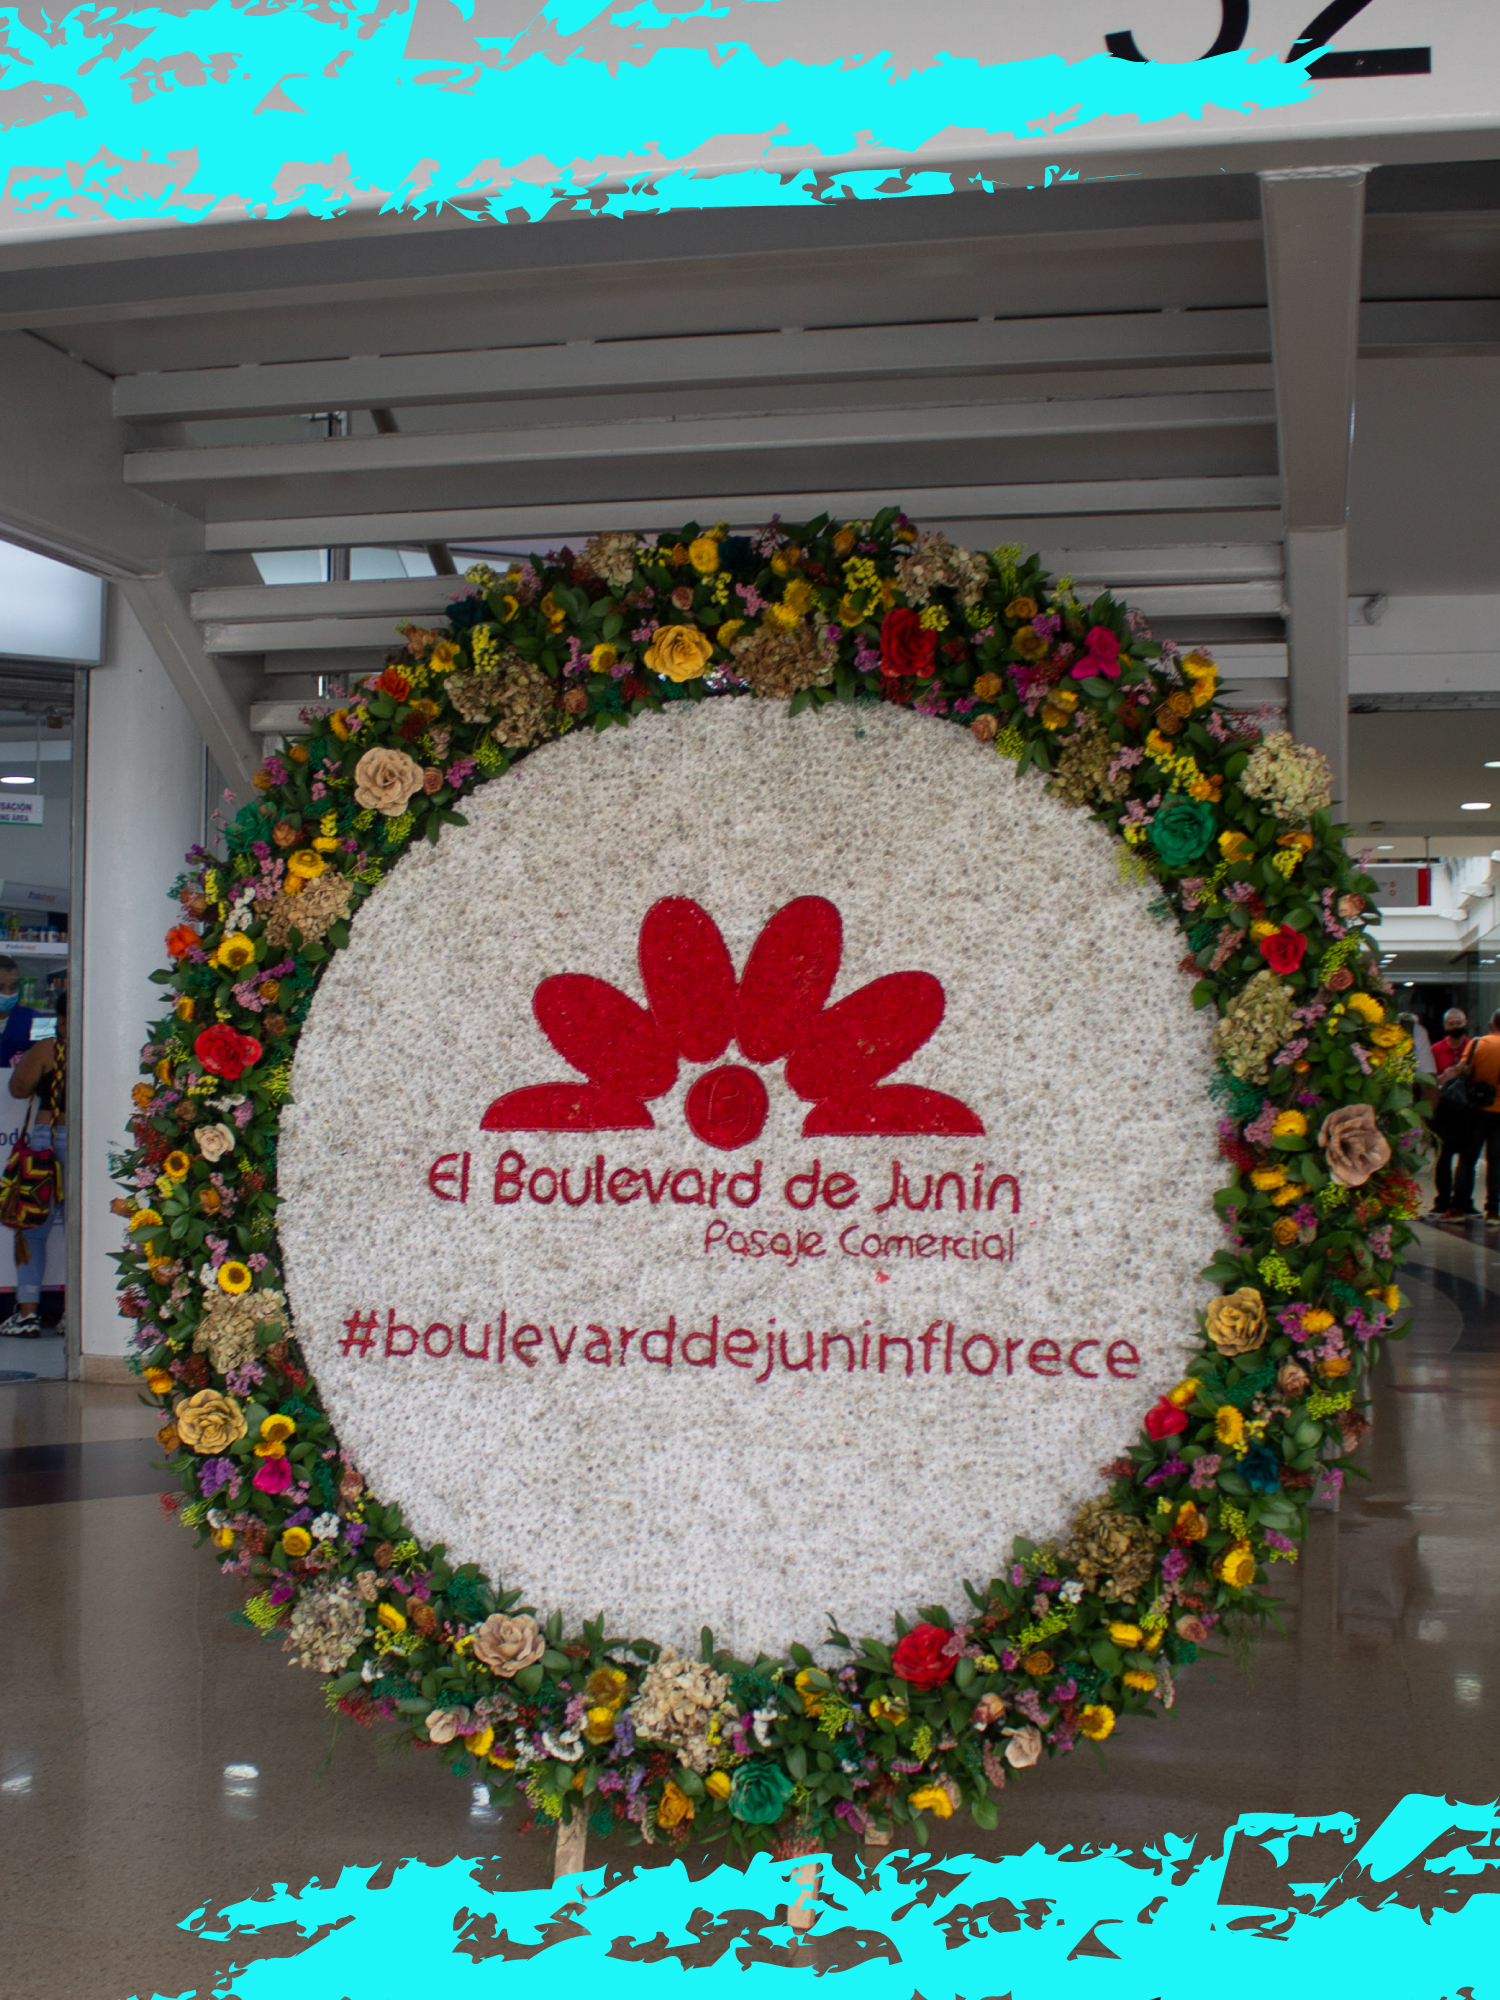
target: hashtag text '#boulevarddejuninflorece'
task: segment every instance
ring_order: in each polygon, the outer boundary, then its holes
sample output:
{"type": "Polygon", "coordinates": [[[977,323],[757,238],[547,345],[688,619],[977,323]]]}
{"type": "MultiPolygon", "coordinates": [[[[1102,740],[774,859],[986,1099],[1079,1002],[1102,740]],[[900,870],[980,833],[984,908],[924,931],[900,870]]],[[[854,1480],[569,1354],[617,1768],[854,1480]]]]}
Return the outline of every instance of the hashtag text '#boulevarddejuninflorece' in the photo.
{"type": "Polygon", "coordinates": [[[960,1329],[953,1321],[937,1320],[912,1335],[862,1328],[856,1332],[788,1330],[771,1321],[761,1329],[726,1325],[714,1314],[702,1325],[679,1325],[674,1313],[652,1327],[576,1323],[568,1327],[513,1319],[507,1308],[481,1326],[462,1319],[432,1322],[422,1329],[389,1307],[354,1309],[336,1340],[342,1355],[380,1362],[485,1364],[527,1369],[571,1366],[648,1369],[739,1370],[759,1384],[778,1372],[794,1376],[869,1374],[907,1379],[942,1376],[964,1379],[1039,1376],[1105,1382],[1134,1380],[1142,1358],[1129,1340],[1027,1338],[960,1329]]]}

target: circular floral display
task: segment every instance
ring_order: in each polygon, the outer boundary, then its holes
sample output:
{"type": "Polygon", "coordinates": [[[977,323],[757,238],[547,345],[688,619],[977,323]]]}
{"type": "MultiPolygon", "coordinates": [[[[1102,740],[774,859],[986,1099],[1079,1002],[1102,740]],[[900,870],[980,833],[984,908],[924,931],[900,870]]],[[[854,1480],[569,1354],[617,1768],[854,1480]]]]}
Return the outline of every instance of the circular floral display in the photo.
{"type": "Polygon", "coordinates": [[[1180,1381],[1217,1231],[1211,1030],[1189,1006],[1176,935],[1117,868],[1113,843],[973,739],[888,703],[791,720],[775,701],[680,703],[663,719],[548,745],[472,803],[469,825],[401,862],[323,981],[299,1046],[280,1153],[281,1237],[298,1336],[344,1448],[417,1534],[562,1611],[688,1649],[706,1621],[735,1656],[780,1655],[827,1623],[887,1639],[896,1603],[961,1597],[976,1545],[1008,1547],[1016,1530],[1057,1540],[1154,1399],[1180,1381]]]}
{"type": "Polygon", "coordinates": [[[1411,1054],[1365,934],[1368,888],[1328,822],[1328,771],[1318,754],[1215,705],[1213,662],[1160,645],[1110,596],[1088,604],[1013,548],[975,555],[888,511],[871,522],[608,536],[501,575],[478,567],[442,630],[407,629],[384,671],[267,765],[217,853],[192,853],[161,981],[175,1002],[150,1034],[121,1179],[123,1308],[181,1494],[171,1506],[250,1587],[244,1618],[325,1680],[328,1703],[361,1725],[387,1724],[537,1817],[652,1839],[790,1840],[970,1813],[993,1826],[1007,1777],[1174,1696],[1176,1669],[1265,1617],[1271,1565],[1295,1559],[1312,1489],[1341,1480],[1379,1338],[1399,1330],[1395,1267],[1418,1204],[1411,1054]],[[727,1426],[757,1428],[770,1573],[735,1607],[693,1552],[699,1512],[723,1529],[722,1478],[703,1445],[727,1426]],[[866,1605],[813,1520],[834,1492],[846,1522],[885,1505],[918,1468],[921,1532],[883,1571],[867,1519],[856,1548],[898,1604],[866,1605]],[[1025,1391],[998,1430],[1013,1452],[1051,1433],[1016,1484],[954,1385],[1025,1391]],[[806,853],[776,853],[771,746],[824,793],[779,824],[806,853]],[[597,1245],[660,1246],[678,1295],[649,1300],[597,1245]],[[626,1467],[641,1420],[656,1439],[619,1519],[601,1519],[599,1460],[626,1467]],[[508,1458],[509,1521],[465,1489],[485,1445],[508,1458]],[[1009,988],[1025,953],[997,951],[1010,918],[1058,954],[1009,988]],[[786,1613],[843,1595],[852,1628],[793,1630],[786,1613]],[[913,885],[884,926],[875,889],[896,854],[913,885]],[[834,1568],[821,1599],[788,1553],[807,1537],[834,1568]],[[674,1573],[704,1583],[702,1634],[668,1590],[674,1573]],[[655,1634],[615,1626],[620,1609],[668,1605],[655,1634]],[[840,1264],[800,1256],[787,1206],[840,1264]],[[1031,1478],[1031,1533],[998,1540],[1031,1478]],[[950,920],[966,896],[990,952],[950,920]],[[603,740],[525,754],[581,729],[603,740]],[[891,1196],[903,1227],[873,1226],[891,1196]]]}

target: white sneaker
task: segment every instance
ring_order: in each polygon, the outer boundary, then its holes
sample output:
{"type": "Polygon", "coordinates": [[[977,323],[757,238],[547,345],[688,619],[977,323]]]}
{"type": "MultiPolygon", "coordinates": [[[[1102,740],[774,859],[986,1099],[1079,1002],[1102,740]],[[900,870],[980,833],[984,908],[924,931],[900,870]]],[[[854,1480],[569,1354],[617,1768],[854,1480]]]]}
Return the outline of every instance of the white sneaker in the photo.
{"type": "Polygon", "coordinates": [[[34,1309],[18,1305],[17,1309],[0,1324],[0,1337],[23,1338],[40,1338],[44,1331],[41,1320],[34,1309]]]}

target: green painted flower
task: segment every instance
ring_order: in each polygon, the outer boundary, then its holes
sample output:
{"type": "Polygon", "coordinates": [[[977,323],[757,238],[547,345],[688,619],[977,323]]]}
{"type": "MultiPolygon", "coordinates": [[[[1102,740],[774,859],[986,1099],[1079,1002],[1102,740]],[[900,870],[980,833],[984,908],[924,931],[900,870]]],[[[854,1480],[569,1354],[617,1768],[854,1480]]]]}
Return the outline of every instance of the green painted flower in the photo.
{"type": "Polygon", "coordinates": [[[792,1781],[781,1767],[762,1760],[754,1760],[739,1767],[734,1773],[729,1800],[729,1810],[737,1818],[747,1823],[770,1825],[780,1818],[790,1799],[794,1788],[792,1781]]]}
{"type": "Polygon", "coordinates": [[[1196,860],[1206,851],[1214,837],[1216,816],[1210,803],[1175,794],[1168,798],[1157,811],[1150,825],[1149,839],[1168,867],[1183,868],[1196,860]]]}

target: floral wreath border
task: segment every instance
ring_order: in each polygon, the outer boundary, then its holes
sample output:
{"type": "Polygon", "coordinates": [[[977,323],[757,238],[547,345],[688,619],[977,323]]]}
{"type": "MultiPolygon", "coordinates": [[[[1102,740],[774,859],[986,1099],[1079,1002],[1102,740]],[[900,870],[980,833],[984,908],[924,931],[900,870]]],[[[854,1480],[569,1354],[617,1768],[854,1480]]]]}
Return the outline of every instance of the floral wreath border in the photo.
{"type": "Polygon", "coordinates": [[[595,1835],[787,1845],[969,1813],[993,1828],[1006,1778],[1175,1694],[1173,1674],[1217,1634],[1238,1651],[1271,1612],[1267,1566],[1296,1558],[1313,1489],[1338,1485],[1367,1424],[1359,1404],[1382,1337],[1401,1334],[1395,1264],[1420,1203],[1411,1171],[1422,1143],[1411,1056],[1364,929],[1370,889],[1328,818],[1329,774],[1320,755],[1217,705],[1212,658],[1152,641],[1142,619],[1107,593],[1087,604],[1014,546],[977,556],[885,509],[873,522],[772,524],[752,537],[689,523],[675,536],[605,535],[499,574],[478,564],[440,632],[408,626],[383,671],[256,773],[257,795],[224,830],[225,854],[191,851],[161,983],[177,996],[145,1046],[128,1150],[118,1156],[122,1311],[137,1323],[131,1360],[164,1419],[157,1438],[182,1489],[162,1502],[256,1588],[239,1617],[324,1677],[329,1707],[367,1727],[384,1721],[547,1825],[584,1813],[595,1835]],[[465,823],[458,803],[531,748],[575,728],[622,726],[673,701],[749,693],[806,708],[887,699],[967,728],[1119,839],[1122,874],[1159,885],[1155,913],[1183,927],[1194,1007],[1215,1006],[1224,1242],[1204,1276],[1218,1285],[1189,1375],[1154,1407],[1060,1548],[1016,1539],[1009,1564],[956,1617],[942,1605],[895,1618],[896,1645],[830,1634],[849,1662],[825,1671],[801,1645],[783,1659],[733,1660],[705,1629],[697,1661],[586,1623],[571,1635],[438,1546],[423,1550],[342,1455],[289,1325],[275,1237],[277,1128],[300,1024],[356,909],[413,842],[465,823]]]}

